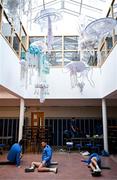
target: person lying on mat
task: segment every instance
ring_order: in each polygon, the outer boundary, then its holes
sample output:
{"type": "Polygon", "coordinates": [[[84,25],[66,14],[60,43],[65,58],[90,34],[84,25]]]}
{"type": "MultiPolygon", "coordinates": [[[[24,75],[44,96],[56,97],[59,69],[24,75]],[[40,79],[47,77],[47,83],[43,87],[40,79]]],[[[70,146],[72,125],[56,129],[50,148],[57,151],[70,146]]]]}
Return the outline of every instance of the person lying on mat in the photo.
{"type": "Polygon", "coordinates": [[[35,168],[38,168],[38,172],[52,172],[57,173],[57,170],[59,169],[55,168],[49,168],[50,164],[51,164],[52,154],[52,149],[47,143],[43,141],[42,143],[41,141],[41,145],[43,149],[42,155],[42,159],[41,162],[37,162],[33,161],[31,164],[31,167],[30,168],[26,168],[25,171],[26,172],[33,172],[35,168]]]}
{"type": "Polygon", "coordinates": [[[82,160],[80,161],[85,162],[89,165],[87,166],[90,167],[93,172],[96,173],[101,173],[101,168],[100,170],[101,166],[101,160],[100,156],[96,153],[92,153],[87,160],[82,160]]]}

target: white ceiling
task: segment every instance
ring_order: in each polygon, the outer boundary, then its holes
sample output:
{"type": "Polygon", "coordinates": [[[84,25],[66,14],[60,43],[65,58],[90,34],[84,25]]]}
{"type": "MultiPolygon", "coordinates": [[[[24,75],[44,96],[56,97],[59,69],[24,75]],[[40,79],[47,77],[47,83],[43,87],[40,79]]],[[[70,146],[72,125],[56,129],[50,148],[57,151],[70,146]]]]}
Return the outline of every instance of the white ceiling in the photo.
{"type": "Polygon", "coordinates": [[[2,86],[0,86],[0,100],[3,99],[19,99],[19,96],[12,92],[2,86]]]}
{"type": "MultiPolygon", "coordinates": [[[[25,99],[25,106],[29,106],[44,107],[42,106],[46,107],[49,106],[53,107],[68,106],[80,106],[84,107],[95,106],[101,106],[101,99],[70,99],[46,99],[44,103],[40,103],[39,100],[40,99],[25,99]]],[[[0,86],[0,105],[1,107],[6,106],[20,106],[20,98],[16,96],[12,93],[6,89],[0,86]]],[[[117,91],[116,91],[106,97],[107,101],[107,105],[110,106],[117,106],[117,91]]]]}

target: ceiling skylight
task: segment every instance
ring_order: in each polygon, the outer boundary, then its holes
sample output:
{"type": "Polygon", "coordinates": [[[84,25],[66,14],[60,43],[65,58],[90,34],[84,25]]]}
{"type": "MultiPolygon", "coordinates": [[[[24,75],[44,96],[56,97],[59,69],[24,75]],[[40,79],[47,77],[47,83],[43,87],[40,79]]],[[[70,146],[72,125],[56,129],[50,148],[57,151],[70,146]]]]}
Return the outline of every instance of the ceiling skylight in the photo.
{"type": "MultiPolygon", "coordinates": [[[[36,34],[39,33],[41,33],[41,29],[40,27],[36,25],[32,25],[33,22],[36,17],[40,12],[42,10],[45,8],[45,9],[52,8],[56,9],[61,14],[63,18],[61,21],[62,22],[57,22],[57,25],[56,25],[53,33],[58,34],[66,33],[71,34],[71,30],[73,33],[77,32],[77,25],[79,16],[85,16],[87,24],[96,19],[102,18],[104,10],[109,3],[109,6],[111,2],[110,0],[15,0],[17,6],[18,11],[20,11],[20,13],[19,13],[22,20],[25,24],[28,23],[28,27],[30,27],[30,33],[32,33],[32,32],[36,34]]],[[[14,0],[5,0],[4,3],[7,8],[6,3],[8,6],[8,3],[14,0]]]]}

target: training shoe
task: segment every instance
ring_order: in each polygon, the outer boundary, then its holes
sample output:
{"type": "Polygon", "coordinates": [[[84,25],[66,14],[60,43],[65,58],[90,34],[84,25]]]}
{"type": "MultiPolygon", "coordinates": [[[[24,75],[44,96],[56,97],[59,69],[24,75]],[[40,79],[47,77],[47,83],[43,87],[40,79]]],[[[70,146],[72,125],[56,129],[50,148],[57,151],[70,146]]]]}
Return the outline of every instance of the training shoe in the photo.
{"type": "Polygon", "coordinates": [[[51,165],[58,165],[58,162],[54,161],[49,164],[51,165]]]}
{"type": "Polygon", "coordinates": [[[101,176],[101,172],[97,171],[97,172],[92,171],[94,172],[90,173],[93,175],[91,176],[101,176]]]}
{"type": "Polygon", "coordinates": [[[55,172],[57,175],[58,171],[58,168],[55,168],[55,172]]]}
{"type": "Polygon", "coordinates": [[[34,172],[34,168],[30,167],[32,168],[25,168],[25,172],[34,172]]]}
{"type": "Polygon", "coordinates": [[[99,172],[100,174],[101,170],[102,169],[97,168],[99,169],[95,169],[94,172],[99,172]]]}

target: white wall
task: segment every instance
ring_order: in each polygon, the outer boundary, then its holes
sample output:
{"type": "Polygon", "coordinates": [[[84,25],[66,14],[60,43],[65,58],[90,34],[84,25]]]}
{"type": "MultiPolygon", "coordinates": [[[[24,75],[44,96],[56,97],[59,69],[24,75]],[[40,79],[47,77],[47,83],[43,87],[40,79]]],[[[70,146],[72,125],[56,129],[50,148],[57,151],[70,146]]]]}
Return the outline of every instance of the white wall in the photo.
{"type": "Polygon", "coordinates": [[[93,88],[90,84],[87,79],[84,80],[85,84],[84,90],[83,91],[81,95],[79,88],[78,87],[72,88],[71,89],[70,72],[66,72],[66,74],[62,69],[58,68],[54,68],[50,70],[49,81],[50,86],[49,91],[50,92],[49,97],[52,98],[57,98],[58,96],[64,99],[65,98],[69,98],[67,99],[74,98],[72,99],[93,98],[98,98],[100,97],[100,93],[98,89],[98,88],[100,85],[100,73],[99,69],[95,68],[93,70],[93,75],[91,70],[91,72],[89,72],[89,76],[91,76],[94,82],[95,86],[93,88]]]}
{"type": "Polygon", "coordinates": [[[7,88],[11,91],[19,95],[23,96],[23,91],[21,90],[20,81],[20,66],[18,58],[16,55],[7,43],[4,38],[0,35],[0,68],[1,66],[0,71],[0,81],[1,85],[7,88]]]}
{"type": "MultiPolygon", "coordinates": [[[[87,79],[85,79],[85,85],[84,89],[82,93],[80,93],[80,89],[78,87],[72,88],[71,85],[70,76],[70,72],[67,72],[65,73],[62,68],[51,68],[50,71],[50,73],[47,78],[49,86],[49,93],[46,97],[46,99],[59,99],[57,98],[64,99],[83,99],[96,98],[100,98],[101,94],[100,89],[100,83],[101,76],[100,69],[96,68],[95,68],[89,72],[89,77],[91,77],[94,83],[94,87],[93,85],[92,87],[87,79]]],[[[27,98],[39,98],[39,95],[34,95],[34,89],[33,85],[28,85],[27,91],[24,92],[24,97],[27,98]]],[[[33,80],[32,78],[32,84],[35,82],[34,78],[33,80]]]]}
{"type": "Polygon", "coordinates": [[[117,45],[116,45],[113,50],[110,54],[107,59],[103,65],[101,69],[101,87],[102,95],[100,96],[104,97],[111,93],[111,92],[115,92],[113,91],[117,90],[117,45]]]}

